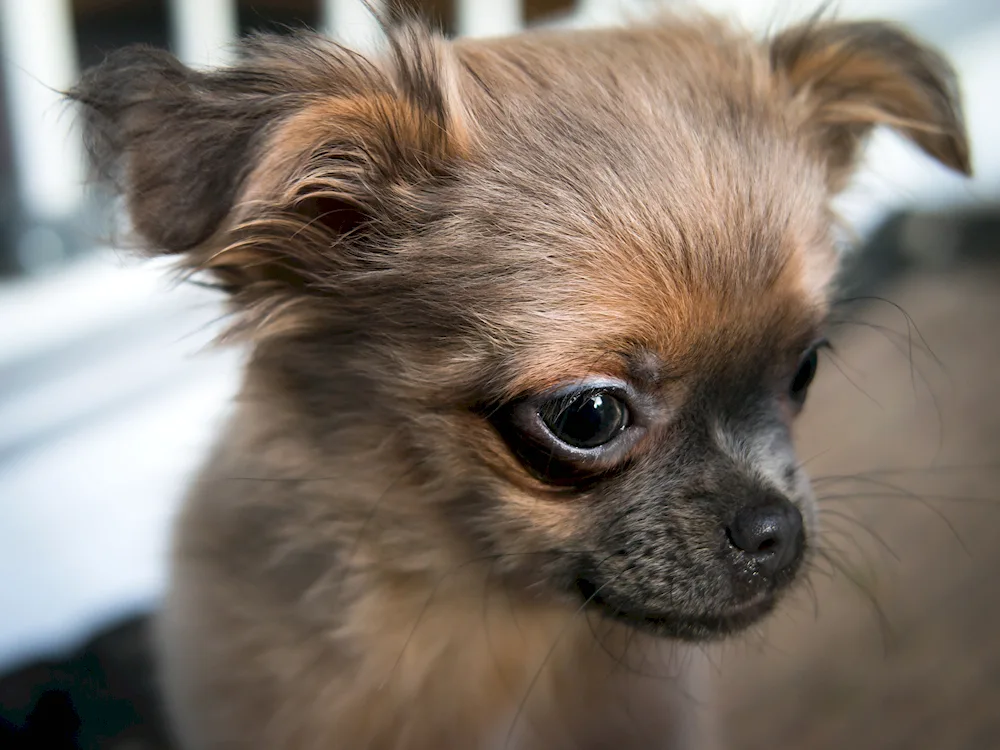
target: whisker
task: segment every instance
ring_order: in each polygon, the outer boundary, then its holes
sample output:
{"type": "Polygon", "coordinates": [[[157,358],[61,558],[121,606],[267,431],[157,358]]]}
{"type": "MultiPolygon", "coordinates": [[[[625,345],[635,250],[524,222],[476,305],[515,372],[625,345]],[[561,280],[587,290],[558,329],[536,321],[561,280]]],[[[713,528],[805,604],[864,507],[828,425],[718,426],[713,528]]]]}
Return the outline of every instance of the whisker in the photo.
{"type": "MultiPolygon", "coordinates": [[[[498,560],[507,557],[515,557],[536,555],[567,554],[594,554],[594,550],[563,550],[553,548],[526,552],[487,554],[470,558],[446,571],[439,576],[423,604],[397,657],[392,668],[383,682],[386,683],[390,682],[418,628],[429,609],[434,599],[447,579],[456,574],[468,566],[484,562],[490,562],[492,568],[498,560]]],[[[409,559],[404,554],[401,559],[409,559]]],[[[385,559],[391,562],[391,557],[385,559]]]]}
{"type": "Polygon", "coordinates": [[[901,474],[906,475],[916,475],[927,474],[934,475],[962,471],[1000,471],[1000,463],[984,463],[982,464],[957,464],[935,465],[920,467],[888,467],[868,470],[850,474],[838,474],[821,476],[813,479],[813,483],[828,480],[851,479],[857,477],[870,477],[901,474]]]}
{"type": "Polygon", "coordinates": [[[935,412],[939,436],[938,443],[935,453],[935,459],[939,456],[945,441],[943,411],[937,396],[928,379],[921,370],[915,367],[913,334],[916,333],[920,348],[933,360],[943,374],[947,377],[953,389],[954,382],[950,372],[943,362],[934,352],[912,317],[901,305],[885,298],[874,296],[867,296],[843,300],[842,303],[863,302],[878,302],[890,306],[902,316],[906,324],[906,353],[910,374],[911,386],[916,397],[917,391],[916,378],[917,374],[923,383],[931,400],[935,412]]]}
{"type": "Polygon", "coordinates": [[[842,360],[833,353],[828,351],[826,354],[830,359],[832,363],[838,370],[845,379],[870,401],[877,406],[880,410],[884,411],[882,404],[864,389],[847,373],[842,365],[842,360]]]}
{"type": "Polygon", "coordinates": [[[947,372],[947,368],[942,361],[933,351],[911,315],[899,304],[883,297],[869,295],[847,298],[839,301],[838,305],[862,302],[878,302],[889,306],[896,310],[903,318],[907,325],[907,334],[912,340],[912,333],[916,333],[918,341],[923,350],[929,354],[942,370],[947,372]]]}
{"type": "Polygon", "coordinates": [[[813,618],[815,622],[819,619],[819,612],[820,606],[818,594],[816,591],[814,582],[806,576],[803,581],[803,588],[808,594],[813,604],[813,618]]]}
{"type": "Polygon", "coordinates": [[[939,518],[948,528],[969,559],[974,559],[966,544],[949,518],[938,508],[929,502],[918,493],[899,486],[889,481],[860,475],[855,475],[854,479],[859,482],[869,484],[896,492],[901,496],[905,496],[918,502],[939,518]]]}
{"type": "Polygon", "coordinates": [[[851,583],[856,591],[860,593],[865,600],[871,607],[876,617],[879,627],[880,638],[884,655],[888,655],[889,643],[894,637],[891,623],[873,591],[867,586],[855,575],[851,571],[844,558],[833,548],[817,548],[817,554],[826,559],[833,569],[851,583]]]}
{"type": "MultiPolygon", "coordinates": [[[[597,595],[606,587],[614,583],[621,577],[622,573],[618,573],[599,586],[594,590],[574,612],[565,625],[561,628],[548,651],[527,686],[524,697],[520,703],[511,723],[505,740],[504,747],[509,747],[518,723],[532,691],[537,683],[547,664],[574,619],[587,608],[597,595]]],[[[597,563],[598,567],[613,556],[613,552],[597,563]]]]}
{"type": "MultiPolygon", "coordinates": [[[[827,508],[819,508],[819,514],[848,521],[867,533],[872,539],[879,543],[884,550],[889,553],[897,563],[901,562],[899,555],[895,552],[880,534],[856,517],[849,514],[827,508]]],[[[831,528],[826,531],[841,531],[846,536],[853,539],[850,534],[845,531],[831,528]]]]}
{"type": "Polygon", "coordinates": [[[853,548],[864,562],[870,565],[871,561],[868,556],[865,549],[859,543],[855,536],[843,529],[829,528],[824,532],[828,543],[834,538],[843,539],[850,543],[853,548]]]}
{"type": "MultiPolygon", "coordinates": [[[[817,503],[823,503],[847,501],[861,501],[881,499],[889,499],[908,500],[912,499],[909,495],[893,492],[871,492],[863,490],[849,493],[825,494],[816,498],[817,503]]],[[[988,506],[1000,505],[1000,498],[966,496],[958,495],[936,494],[922,493],[921,496],[928,501],[978,504],[988,506]]]]}

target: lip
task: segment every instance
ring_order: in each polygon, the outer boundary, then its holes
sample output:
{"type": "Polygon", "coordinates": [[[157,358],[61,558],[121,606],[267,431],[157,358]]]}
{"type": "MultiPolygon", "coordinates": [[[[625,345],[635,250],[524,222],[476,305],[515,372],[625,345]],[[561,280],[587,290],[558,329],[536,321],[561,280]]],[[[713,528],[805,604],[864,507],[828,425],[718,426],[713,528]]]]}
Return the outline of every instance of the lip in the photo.
{"type": "Polygon", "coordinates": [[[774,609],[778,599],[775,592],[763,592],[736,606],[717,612],[693,613],[667,613],[625,609],[612,605],[603,600],[597,592],[586,597],[588,608],[599,613],[606,618],[620,622],[655,636],[698,642],[717,640],[741,631],[754,624],[774,609]]]}

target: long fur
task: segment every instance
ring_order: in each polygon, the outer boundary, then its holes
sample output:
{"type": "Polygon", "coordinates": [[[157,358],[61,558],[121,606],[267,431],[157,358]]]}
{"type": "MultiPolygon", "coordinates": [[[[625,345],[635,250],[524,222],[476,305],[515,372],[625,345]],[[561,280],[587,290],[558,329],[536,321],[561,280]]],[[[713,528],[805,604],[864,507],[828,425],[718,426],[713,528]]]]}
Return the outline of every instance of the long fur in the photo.
{"type": "Polygon", "coordinates": [[[96,173],[121,193],[140,242],[148,252],[174,254],[191,273],[208,274],[228,292],[236,326],[253,351],[235,414],[192,489],[177,527],[171,588],[162,623],[164,679],[185,748],[522,748],[680,747],[690,714],[691,641],[720,637],[757,621],[793,586],[814,534],[811,490],[791,445],[797,378],[822,332],[839,258],[830,239],[830,197],[842,187],[872,126],[895,126],[931,156],[964,173],[970,161],[954,74],[939,55],[888,24],[815,21],[760,42],[712,18],[665,20],[610,30],[530,33],[507,39],[446,41],[411,21],[388,27],[386,52],[369,59],[312,34],[250,37],[232,68],[190,71],[165,52],[141,48],[117,51],[75,88],[96,173]],[[584,455],[557,444],[536,419],[554,394],[595,380],[614,382],[629,401],[633,420],[614,450],[584,455]],[[732,540],[733,519],[744,509],[775,506],[806,519],[795,561],[771,574],[732,540]]]}

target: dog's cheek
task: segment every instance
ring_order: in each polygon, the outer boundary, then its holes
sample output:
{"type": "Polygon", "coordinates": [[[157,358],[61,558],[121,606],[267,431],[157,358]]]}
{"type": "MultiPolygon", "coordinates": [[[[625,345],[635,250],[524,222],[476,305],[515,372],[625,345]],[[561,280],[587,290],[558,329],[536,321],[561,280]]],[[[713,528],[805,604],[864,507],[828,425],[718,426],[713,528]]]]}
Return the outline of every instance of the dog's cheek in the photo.
{"type": "Polygon", "coordinates": [[[495,477],[466,490],[449,505],[448,513],[451,527],[473,559],[487,562],[495,575],[516,579],[523,585],[541,586],[548,591],[566,591],[575,577],[576,560],[580,550],[594,545],[590,531],[595,525],[589,518],[593,514],[579,498],[532,493],[495,477]]]}

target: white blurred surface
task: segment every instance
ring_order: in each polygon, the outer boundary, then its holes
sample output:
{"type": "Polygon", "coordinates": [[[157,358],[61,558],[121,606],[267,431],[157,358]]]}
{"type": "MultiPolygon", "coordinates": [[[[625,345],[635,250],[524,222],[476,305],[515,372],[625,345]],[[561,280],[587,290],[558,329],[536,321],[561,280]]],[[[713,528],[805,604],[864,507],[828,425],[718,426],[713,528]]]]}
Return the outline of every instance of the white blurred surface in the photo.
{"type": "Polygon", "coordinates": [[[234,367],[195,368],[185,379],[151,397],[137,401],[78,430],[68,430],[44,445],[0,466],[3,523],[0,527],[0,570],[4,571],[0,594],[0,666],[25,654],[62,647],[108,618],[153,605],[163,585],[169,523],[188,478],[201,459],[234,388],[234,367]]]}
{"type": "Polygon", "coordinates": [[[220,329],[218,300],[204,290],[170,284],[162,266],[124,265],[114,253],[100,252],[52,277],[25,280],[0,291],[0,464],[0,668],[30,653],[66,646],[97,625],[132,608],[151,606],[162,589],[169,522],[189,478],[207,449],[238,385],[240,351],[216,349],[210,344],[220,329]]]}

